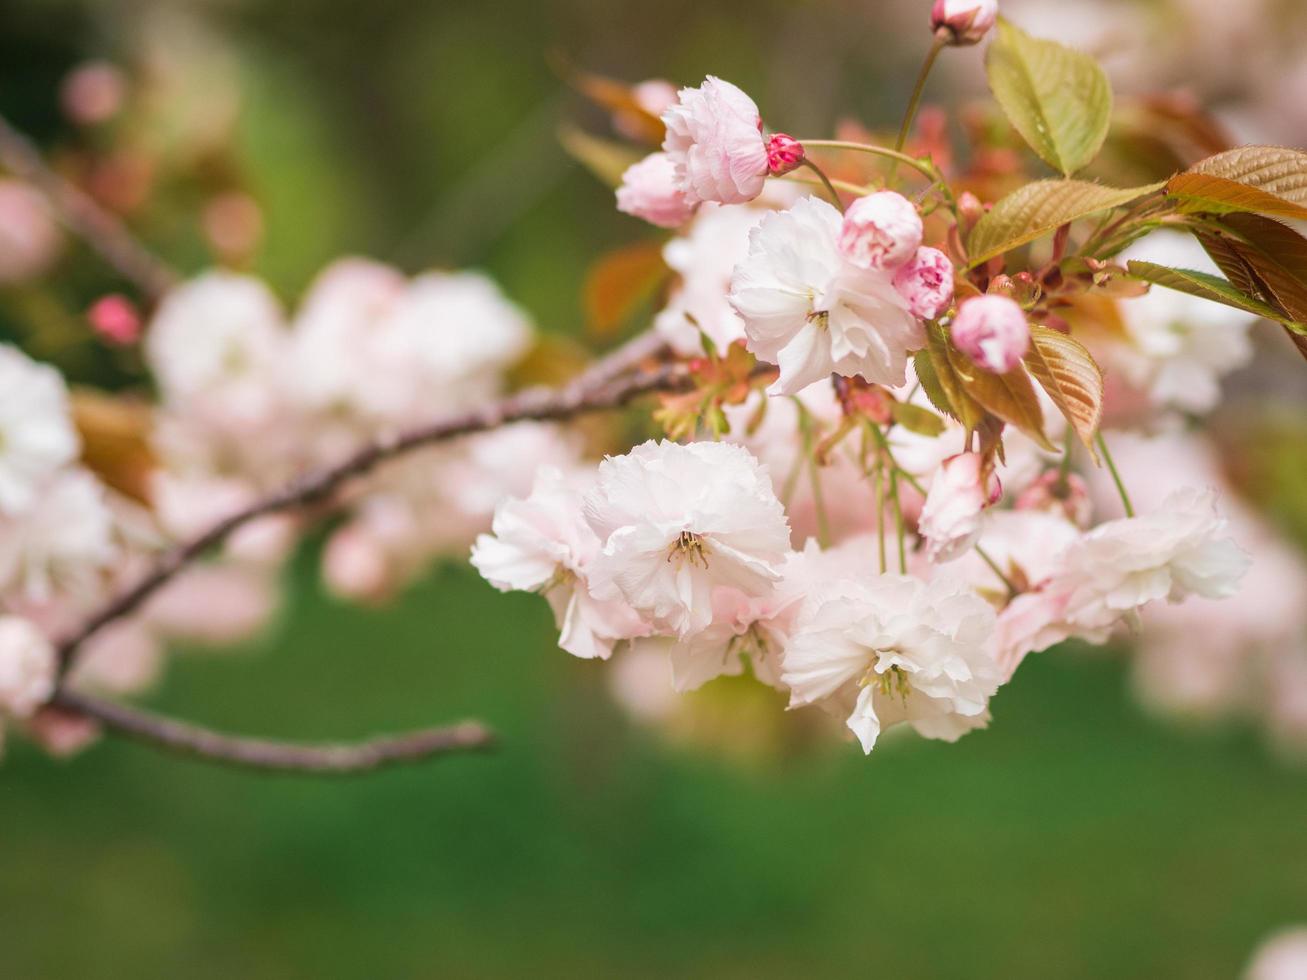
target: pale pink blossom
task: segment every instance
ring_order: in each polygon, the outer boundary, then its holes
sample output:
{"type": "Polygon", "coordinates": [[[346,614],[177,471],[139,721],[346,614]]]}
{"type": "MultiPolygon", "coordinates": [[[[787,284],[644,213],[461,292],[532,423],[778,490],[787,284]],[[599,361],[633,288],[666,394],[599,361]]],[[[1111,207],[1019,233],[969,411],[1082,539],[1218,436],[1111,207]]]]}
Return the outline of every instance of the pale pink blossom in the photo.
{"type": "Polygon", "coordinates": [[[56,656],[52,645],[43,632],[25,618],[11,615],[0,615],[0,711],[12,717],[23,718],[30,715],[51,696],[54,690],[56,666],[56,656]]]}
{"type": "Polygon", "coordinates": [[[492,533],[479,536],[470,559],[484,578],[501,591],[530,591],[544,594],[555,614],[562,649],[578,657],[608,659],[619,641],[648,633],[648,625],[620,598],[597,598],[591,594],[588,576],[602,544],[582,514],[582,485],[549,466],[539,471],[531,493],[524,499],[506,500],[495,513],[492,533]]]}
{"type": "Polygon", "coordinates": [[[1001,486],[991,470],[987,473],[984,458],[979,453],[965,452],[944,460],[932,481],[920,515],[919,530],[926,541],[929,560],[936,562],[947,562],[957,559],[972,548],[981,535],[983,511],[1001,497],[1001,486]]]}
{"type": "Polygon", "coordinates": [[[709,76],[700,87],[681,89],[678,102],[661,116],[668,130],[662,147],[674,164],[676,185],[692,205],[708,200],[729,204],[740,204],[754,199],[762,192],[769,169],[767,149],[762,136],[760,113],[752,99],[731,83],[709,76]]]}
{"type": "Polygon", "coordinates": [[[951,44],[962,46],[973,45],[981,41],[994,26],[998,16],[998,0],[935,0],[931,15],[933,31],[946,31],[951,44]]]}
{"type": "Polygon", "coordinates": [[[121,109],[126,96],[127,82],[121,69],[109,62],[100,60],[82,62],[66,75],[60,87],[60,100],[65,113],[75,122],[84,125],[95,125],[113,118],[121,109]]]}
{"type": "Polygon", "coordinates": [[[96,334],[112,344],[123,345],[133,344],[139,339],[142,327],[141,317],[134,304],[123,295],[114,293],[103,296],[90,306],[86,314],[88,320],[96,334]]]}
{"type": "Polygon", "coordinates": [[[24,732],[29,739],[55,758],[66,758],[76,754],[94,742],[100,734],[100,727],[97,722],[84,715],[48,705],[40,708],[24,722],[24,732]]]}
{"type": "Polygon", "coordinates": [[[429,272],[413,279],[378,330],[371,366],[375,408],[386,418],[397,420],[425,420],[435,412],[463,407],[492,397],[502,389],[502,374],[525,354],[533,341],[533,327],[525,311],[510,301],[492,280],[479,272],[429,272]]]}
{"type": "Polygon", "coordinates": [[[284,369],[287,337],[280,304],[265,284],[255,279],[226,272],[210,272],[173,290],[164,299],[153,318],[145,340],[146,359],[167,400],[182,405],[190,399],[235,385],[242,394],[269,385],[275,372],[284,369]]]}
{"type": "Polygon", "coordinates": [[[1292,926],[1275,933],[1263,941],[1254,953],[1252,959],[1243,975],[1243,980],[1304,980],[1307,976],[1307,926],[1292,926]]]}
{"type": "Polygon", "coordinates": [[[0,513],[14,513],[28,508],[36,501],[41,488],[51,475],[74,459],[79,451],[79,440],[72,424],[67,391],[63,378],[54,368],[34,362],[16,347],[0,344],[0,513]]]}
{"type": "Polygon", "coordinates": [[[384,544],[362,523],[355,522],[340,528],[331,535],[324,550],[323,561],[323,577],[328,588],[336,595],[349,600],[371,603],[383,602],[394,594],[397,584],[391,561],[384,544]]]}
{"type": "Polygon", "coordinates": [[[791,706],[818,703],[841,716],[869,754],[883,730],[904,722],[926,737],[951,741],[988,723],[988,701],[1000,684],[1000,672],[989,651],[995,626],[993,608],[973,592],[943,578],[929,583],[903,576],[885,575],[837,582],[808,601],[784,650],[782,680],[791,687],[791,706]]]}
{"type": "Polygon", "coordinates": [[[1064,473],[1054,470],[1045,473],[1018,495],[1015,505],[1018,510],[1048,511],[1062,514],[1068,520],[1081,527],[1087,527],[1092,517],[1092,504],[1086,482],[1076,473],[1064,473]]]}
{"type": "Polygon", "coordinates": [[[1107,522],[1086,533],[1062,553],[1059,572],[1053,577],[1052,591],[1067,595],[1066,620],[1078,635],[1101,636],[1125,615],[1159,599],[1177,602],[1194,595],[1216,600],[1234,595],[1249,563],[1247,554],[1226,535],[1227,521],[1218,514],[1214,491],[1186,488],[1173,492],[1155,513],[1107,522]]]}
{"type": "Polygon", "coordinates": [[[274,581],[266,570],[227,564],[192,565],[151,597],[145,608],[146,621],[164,637],[216,646],[227,645],[248,639],[264,627],[278,608],[278,592],[274,581]]]}
{"type": "Polygon", "coordinates": [[[866,541],[859,541],[857,549],[820,549],[815,540],[809,540],[804,550],[790,553],[779,568],[780,577],[773,592],[762,596],[751,596],[728,586],[715,588],[711,596],[713,619],[707,627],[684,638],[661,637],[639,640],[633,646],[633,653],[657,650],[670,661],[672,685],[677,692],[689,692],[720,676],[735,676],[743,673],[746,660],[756,680],[781,689],[781,654],[805,601],[815,587],[845,571],[873,572],[866,541]]]}
{"type": "Polygon", "coordinates": [[[1006,373],[1018,365],[1028,350],[1030,342],[1030,330],[1024,312],[1016,302],[1006,297],[992,294],[966,300],[961,305],[951,325],[951,336],[956,347],[980,367],[998,374],[1006,373]]]}
{"type": "Polygon", "coordinates": [[[126,694],[138,692],[152,685],[161,671],[164,654],[162,644],[146,622],[138,617],[124,619],[108,624],[88,640],[81,649],[70,677],[79,687],[88,686],[113,694],[126,694]]]}
{"type": "Polygon", "coordinates": [[[839,238],[839,248],[852,264],[862,269],[897,270],[912,259],[922,243],[923,227],[920,216],[913,204],[901,195],[892,191],[880,191],[859,198],[850,204],[844,215],[839,238]]]}
{"type": "Polygon", "coordinates": [[[941,250],[923,246],[895,273],[894,286],[907,303],[912,315],[924,320],[934,320],[943,315],[952,304],[954,293],[954,268],[947,256],[941,250]]]}
{"type": "Polygon", "coordinates": [[[848,376],[859,375],[871,382],[895,387],[904,384],[909,353],[926,343],[921,323],[908,311],[906,302],[893,287],[890,272],[857,268],[847,261],[837,244],[842,217],[831,205],[814,198],[804,198],[787,210],[768,214],[750,236],[749,256],[734,270],[730,301],[744,320],[748,348],[761,359],[779,365],[780,373],[771,393],[793,394],[833,373],[848,376]]]}
{"type": "MultiPolygon", "coordinates": [[[[1212,410],[1220,400],[1222,377],[1250,362],[1253,352],[1249,332],[1257,316],[1160,286],[1153,286],[1146,295],[1119,304],[1129,343],[1109,346],[1107,364],[1118,367],[1126,380],[1143,391],[1154,406],[1198,414],[1212,410]]],[[[1145,237],[1123,253],[1117,261],[1146,260],[1162,265],[1219,275],[1223,274],[1191,235],[1165,230],[1145,237]]]]}
{"type": "Polygon", "coordinates": [[[17,515],[0,516],[0,591],[12,591],[28,601],[44,602],[60,591],[84,597],[96,592],[100,578],[117,557],[114,517],[104,487],[87,471],[74,467],[60,471],[40,485],[38,496],[28,509],[17,515]]]}
{"type": "Polygon", "coordinates": [[[736,265],[748,256],[750,231],[758,225],[765,212],[757,208],[705,204],[698,211],[693,222],[680,236],[672,238],[663,248],[663,258],[669,268],[679,276],[679,283],[669,296],[667,306],[655,316],[654,327],[682,356],[697,356],[704,353],[702,336],[706,336],[720,351],[745,336],[744,323],[729,301],[732,274],[736,265]]]}
{"type": "Polygon", "coordinates": [[[600,464],[597,483],[584,500],[585,517],[603,546],[587,570],[591,591],[600,599],[623,599],[650,623],[654,630],[684,637],[709,625],[713,618],[712,597],[717,587],[732,587],[751,599],[771,595],[780,576],[780,565],[789,551],[789,527],[766,470],[742,447],[725,443],[702,442],[687,445],[649,441],[618,457],[608,457],[600,464]]]}
{"type": "Polygon", "coordinates": [[[45,198],[31,185],[16,179],[0,178],[0,284],[20,283],[39,277],[53,265],[61,250],[62,236],[45,198]]]}
{"type": "Polygon", "coordinates": [[[658,227],[675,228],[685,223],[693,214],[694,207],[676,183],[674,163],[665,152],[652,153],[626,169],[616,195],[618,210],[644,220],[658,227]]]}

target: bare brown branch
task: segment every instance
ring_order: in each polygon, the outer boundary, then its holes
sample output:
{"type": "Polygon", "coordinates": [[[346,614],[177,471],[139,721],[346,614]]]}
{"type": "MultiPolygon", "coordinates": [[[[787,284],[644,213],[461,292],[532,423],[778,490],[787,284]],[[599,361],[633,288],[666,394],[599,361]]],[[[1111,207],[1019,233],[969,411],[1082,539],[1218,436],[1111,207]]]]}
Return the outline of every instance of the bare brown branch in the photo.
{"type": "Polygon", "coordinates": [[[141,245],[118,219],[102,208],[86,194],[50,168],[32,142],[0,115],[0,164],[10,172],[34,185],[47,197],[56,216],[72,232],[94,249],[110,266],[152,300],[157,300],[178,281],[177,273],[141,245]]]}
{"type": "Polygon", "coordinates": [[[592,387],[585,377],[561,389],[529,389],[477,409],[377,439],[336,465],[310,473],[281,490],[220,521],[196,537],[164,553],[142,579],[104,605],[58,647],[61,677],[72,665],[79,647],[105,626],[133,612],[188,565],[222,542],[238,528],[256,519],[322,501],[352,479],[364,476],[382,463],[423,447],[525,420],[563,420],[587,413],[620,407],[646,393],[681,389],[690,381],[683,366],[667,365],[592,387]]]}
{"type": "Polygon", "coordinates": [[[352,775],[403,764],[412,764],[447,755],[489,751],[495,747],[495,734],[477,721],[369,739],[354,743],[307,744],[234,736],[136,709],[116,702],[62,689],[51,704],[93,719],[108,730],[170,752],[237,767],[271,771],[332,776],[352,775]]]}

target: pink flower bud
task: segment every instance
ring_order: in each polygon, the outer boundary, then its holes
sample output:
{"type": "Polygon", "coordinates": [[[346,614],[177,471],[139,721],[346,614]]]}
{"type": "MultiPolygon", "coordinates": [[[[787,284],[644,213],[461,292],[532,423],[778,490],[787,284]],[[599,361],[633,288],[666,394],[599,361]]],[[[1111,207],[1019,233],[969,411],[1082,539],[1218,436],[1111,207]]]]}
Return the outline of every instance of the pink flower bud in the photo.
{"type": "Polygon", "coordinates": [[[997,295],[987,295],[966,300],[961,306],[951,326],[951,335],[955,346],[980,367],[996,373],[1006,373],[1018,365],[1028,350],[1030,342],[1030,330],[1024,313],[1019,305],[1011,299],[997,295]]]}
{"type": "Polygon", "coordinates": [[[1050,471],[1041,476],[1018,496],[1015,505],[1017,510],[1033,510],[1059,513],[1078,526],[1087,528],[1092,516],[1092,507],[1087,487],[1083,479],[1072,473],[1064,475],[1056,471],[1050,471]]]}
{"type": "Polygon", "coordinates": [[[801,165],[805,158],[805,149],[800,142],[785,134],[777,133],[770,137],[766,145],[769,170],[772,175],[780,176],[791,172],[801,165]]]}
{"type": "Polygon", "coordinates": [[[676,185],[692,205],[704,201],[732,204],[746,203],[761,194],[769,170],[767,149],[761,134],[761,120],[757,106],[749,96],[729,82],[709,76],[700,87],[682,89],[677,102],[662,115],[667,131],[662,147],[674,164],[676,185]]]}
{"type": "Polygon", "coordinates": [[[142,325],[141,317],[134,304],[122,294],[108,294],[95,302],[87,311],[87,318],[96,334],[112,344],[129,345],[135,343],[139,338],[142,325]]]}
{"type": "Polygon", "coordinates": [[[944,460],[935,474],[921,512],[919,530],[926,541],[929,560],[936,562],[948,562],[960,557],[974,545],[981,533],[981,516],[984,510],[999,500],[1002,492],[999,480],[985,465],[984,458],[978,453],[964,452],[944,460]]]}
{"type": "Polygon", "coordinates": [[[910,312],[919,319],[930,320],[938,319],[951,305],[954,293],[954,268],[948,257],[940,250],[930,247],[920,247],[915,254],[896,274],[894,280],[895,289],[908,304],[910,312]]]}
{"type": "Polygon", "coordinates": [[[651,154],[628,168],[623,174],[622,183],[616,193],[618,210],[643,219],[659,227],[668,228],[678,227],[690,218],[694,210],[684,194],[675,184],[675,167],[667,154],[659,152],[651,154]]]}
{"type": "Polygon", "coordinates": [[[846,211],[839,240],[840,249],[852,264],[864,269],[895,270],[907,263],[915,254],[921,244],[923,233],[922,221],[914,206],[903,196],[891,191],[881,191],[855,200],[846,211]]]}
{"type": "Polygon", "coordinates": [[[937,32],[946,31],[950,43],[959,47],[977,44],[994,27],[998,14],[998,0],[935,0],[932,12],[932,29],[937,32]]]}

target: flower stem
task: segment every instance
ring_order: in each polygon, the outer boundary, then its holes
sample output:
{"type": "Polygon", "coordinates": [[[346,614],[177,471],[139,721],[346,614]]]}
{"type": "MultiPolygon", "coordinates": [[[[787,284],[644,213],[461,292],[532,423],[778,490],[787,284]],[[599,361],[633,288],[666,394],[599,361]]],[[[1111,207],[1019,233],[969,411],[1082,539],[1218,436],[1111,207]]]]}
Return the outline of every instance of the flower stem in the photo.
{"type": "Polygon", "coordinates": [[[890,471],[890,492],[896,524],[898,549],[899,567],[900,574],[907,575],[907,567],[905,533],[905,526],[898,486],[898,474],[896,469],[890,471]]]}
{"type": "MultiPolygon", "coordinates": [[[[936,35],[924,62],[913,91],[895,144],[895,150],[901,152],[905,146],[921,100],[927,80],[938,56],[946,43],[942,32],[936,35]]],[[[897,162],[890,167],[888,180],[892,182],[897,173],[897,162]]]]}
{"type": "Polygon", "coordinates": [[[1097,434],[1096,440],[1122,501],[1124,508],[1127,517],[1135,517],[1135,511],[1118,470],[1108,448],[1105,438],[1100,430],[1097,434]]]}
{"type": "Polygon", "coordinates": [[[805,159],[800,165],[812,170],[820,179],[825,188],[827,193],[835,207],[842,212],[844,208],[843,204],[838,192],[832,182],[827,176],[822,169],[810,160],[805,159]]]}
{"type": "Polygon", "coordinates": [[[1014,597],[1018,595],[1019,591],[1014,584],[1000,568],[993,558],[978,545],[973,546],[976,553],[988,566],[1000,580],[1008,591],[1010,597],[1014,597]]]}
{"type": "Polygon", "coordinates": [[[885,513],[884,482],[886,475],[886,461],[882,458],[878,463],[875,474],[875,502],[877,517],[877,529],[879,572],[884,575],[887,570],[887,555],[885,541],[885,513]]]}
{"type": "Polygon", "coordinates": [[[937,169],[929,162],[917,159],[905,153],[884,147],[848,141],[828,140],[802,140],[805,148],[829,149],[868,153],[885,157],[894,161],[909,165],[932,181],[938,180],[939,176],[937,169]]]}

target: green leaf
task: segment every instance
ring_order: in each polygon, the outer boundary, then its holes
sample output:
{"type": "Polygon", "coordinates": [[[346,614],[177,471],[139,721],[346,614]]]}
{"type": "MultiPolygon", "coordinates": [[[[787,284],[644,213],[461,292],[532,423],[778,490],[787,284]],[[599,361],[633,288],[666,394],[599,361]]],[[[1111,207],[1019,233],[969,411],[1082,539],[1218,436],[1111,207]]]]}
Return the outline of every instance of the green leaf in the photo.
{"type": "Polygon", "coordinates": [[[891,405],[891,415],[896,423],[909,431],[928,437],[937,437],[945,431],[946,425],[940,417],[929,410],[913,404],[894,401],[891,405]]]}
{"type": "Polygon", "coordinates": [[[1307,207],[1290,201],[1254,187],[1250,187],[1227,178],[1187,172],[1175,175],[1166,185],[1167,195],[1182,201],[1184,211],[1218,213],[1244,212],[1301,220],[1307,220],[1307,207]]]}
{"type": "Polygon", "coordinates": [[[1134,277],[1156,285],[1180,291],[1197,297],[1245,311],[1271,320],[1284,321],[1284,316],[1278,310],[1242,292],[1231,283],[1219,277],[1199,271],[1167,267],[1148,262],[1135,260],[1128,263],[1128,271],[1134,277]]]}
{"type": "Polygon", "coordinates": [[[1119,189],[1079,180],[1044,180],[1027,185],[1003,198],[978,222],[968,238],[969,262],[973,266],[1051,233],[1064,224],[1122,206],[1161,189],[1164,185],[1160,183],[1136,188],[1119,189]]]}
{"type": "Polygon", "coordinates": [[[1024,359],[1026,367],[1062,413],[1085,446],[1097,461],[1093,440],[1101,421],[1103,409],[1104,382],[1102,372],[1086,348],[1071,337],[1043,326],[1031,325],[1031,347],[1024,359]]]}
{"type": "Polygon", "coordinates": [[[987,52],[986,67],[991,90],[1016,129],[1036,153],[1051,166],[1069,177],[1095,159],[1108,133],[1113,105],[1112,91],[1104,73],[1091,56],[1051,41],[1033,38],[1005,20],[1000,20],[997,37],[987,52]]]}
{"type": "Polygon", "coordinates": [[[1043,413],[1029,375],[1023,367],[1018,366],[1003,374],[994,373],[979,367],[954,348],[949,348],[950,360],[964,390],[979,404],[995,416],[1016,427],[1045,449],[1056,451],[1043,430],[1043,413]]]}
{"type": "Polygon", "coordinates": [[[594,136],[576,127],[566,126],[559,131],[559,140],[566,152],[607,185],[614,188],[621,184],[622,175],[629,166],[641,159],[642,154],[624,144],[594,136]]]}
{"type": "Polygon", "coordinates": [[[928,348],[916,354],[915,360],[918,376],[928,397],[936,407],[958,421],[970,432],[976,429],[985,418],[985,410],[966,391],[949,355],[949,342],[946,330],[936,323],[927,327],[928,348]]]}

